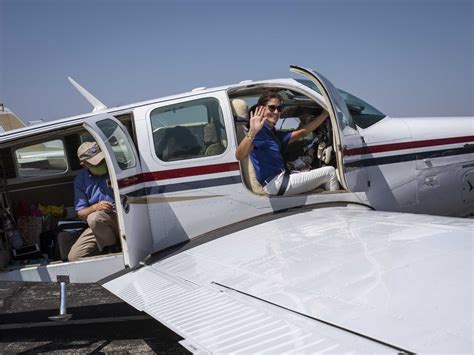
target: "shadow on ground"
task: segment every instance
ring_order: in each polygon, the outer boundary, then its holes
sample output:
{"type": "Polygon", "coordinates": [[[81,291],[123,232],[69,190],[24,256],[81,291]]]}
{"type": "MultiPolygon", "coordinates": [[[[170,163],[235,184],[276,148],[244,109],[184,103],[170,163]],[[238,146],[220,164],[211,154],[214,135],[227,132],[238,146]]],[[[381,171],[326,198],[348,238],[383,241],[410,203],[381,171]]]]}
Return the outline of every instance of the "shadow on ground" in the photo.
{"type": "Polygon", "coordinates": [[[53,322],[48,320],[49,316],[58,314],[59,290],[58,284],[0,283],[0,354],[33,354],[42,353],[65,354],[104,354],[108,353],[119,354],[153,354],[157,353],[190,354],[178,342],[183,339],[160,323],[123,302],[96,284],[70,285],[68,292],[68,313],[73,314],[69,322],[53,322]]]}

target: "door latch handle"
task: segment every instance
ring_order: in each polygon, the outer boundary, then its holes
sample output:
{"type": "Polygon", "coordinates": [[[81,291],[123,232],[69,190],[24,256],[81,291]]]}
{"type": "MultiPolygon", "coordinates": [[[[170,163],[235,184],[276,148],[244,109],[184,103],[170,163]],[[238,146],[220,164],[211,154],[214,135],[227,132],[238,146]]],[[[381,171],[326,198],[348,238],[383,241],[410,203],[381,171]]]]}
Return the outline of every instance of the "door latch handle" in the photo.
{"type": "Polygon", "coordinates": [[[123,181],[123,183],[127,184],[134,183],[138,181],[138,177],[134,177],[136,176],[132,177],[125,178],[121,181],[123,181]]]}
{"type": "Polygon", "coordinates": [[[121,202],[123,209],[123,211],[126,213],[124,214],[128,214],[130,209],[130,205],[128,199],[126,195],[121,195],[120,200],[121,198],[121,202]]]}

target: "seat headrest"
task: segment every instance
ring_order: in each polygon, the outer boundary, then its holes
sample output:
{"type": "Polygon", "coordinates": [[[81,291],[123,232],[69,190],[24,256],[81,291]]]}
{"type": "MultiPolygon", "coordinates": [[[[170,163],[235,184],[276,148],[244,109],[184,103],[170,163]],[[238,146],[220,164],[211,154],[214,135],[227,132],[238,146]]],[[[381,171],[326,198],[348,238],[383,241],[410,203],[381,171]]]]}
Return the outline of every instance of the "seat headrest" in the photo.
{"type": "Polygon", "coordinates": [[[209,123],[204,126],[203,131],[203,139],[205,144],[208,145],[219,142],[219,140],[215,123],[209,123]]]}
{"type": "Polygon", "coordinates": [[[249,118],[248,110],[248,106],[246,102],[244,100],[240,99],[233,99],[232,98],[231,103],[233,114],[236,118],[238,120],[248,120],[249,118]]]}

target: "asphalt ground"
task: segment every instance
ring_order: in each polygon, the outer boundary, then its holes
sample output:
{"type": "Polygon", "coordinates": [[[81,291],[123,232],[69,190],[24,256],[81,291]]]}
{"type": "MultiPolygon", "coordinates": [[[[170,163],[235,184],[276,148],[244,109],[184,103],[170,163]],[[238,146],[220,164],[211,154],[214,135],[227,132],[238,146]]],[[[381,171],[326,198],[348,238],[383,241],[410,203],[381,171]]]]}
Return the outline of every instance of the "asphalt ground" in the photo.
{"type": "Polygon", "coordinates": [[[159,322],[125,303],[97,284],[68,284],[67,314],[73,314],[68,322],[52,322],[47,317],[59,314],[59,285],[55,283],[36,283],[0,282],[0,354],[35,354],[39,353],[60,354],[190,354],[178,342],[182,339],[159,322]]]}

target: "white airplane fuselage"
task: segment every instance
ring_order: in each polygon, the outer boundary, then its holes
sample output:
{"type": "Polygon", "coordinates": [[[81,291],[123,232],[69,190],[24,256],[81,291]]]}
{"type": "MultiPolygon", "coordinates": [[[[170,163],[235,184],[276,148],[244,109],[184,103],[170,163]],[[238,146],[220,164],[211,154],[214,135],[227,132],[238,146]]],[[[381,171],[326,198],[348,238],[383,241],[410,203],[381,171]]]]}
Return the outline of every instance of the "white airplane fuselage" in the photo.
{"type": "Polygon", "coordinates": [[[367,146],[367,153],[358,164],[367,169],[370,181],[374,188],[367,191],[367,199],[374,208],[381,210],[453,216],[466,216],[473,213],[474,192],[469,185],[474,180],[473,163],[473,117],[420,117],[416,118],[391,118],[385,119],[361,132],[367,146]]]}

